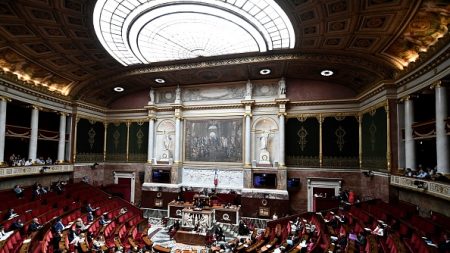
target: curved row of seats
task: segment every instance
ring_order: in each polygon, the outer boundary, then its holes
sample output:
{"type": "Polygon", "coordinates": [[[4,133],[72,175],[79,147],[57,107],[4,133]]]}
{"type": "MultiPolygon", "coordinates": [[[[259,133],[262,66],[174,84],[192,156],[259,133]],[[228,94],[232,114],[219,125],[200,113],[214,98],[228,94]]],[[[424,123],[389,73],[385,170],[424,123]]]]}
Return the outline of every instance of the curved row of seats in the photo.
{"type": "MultiPolygon", "coordinates": [[[[130,203],[118,198],[114,198],[97,188],[83,183],[69,184],[65,187],[65,191],[60,195],[51,192],[42,196],[42,199],[37,199],[28,203],[24,203],[14,207],[19,216],[2,223],[7,229],[15,219],[21,218],[25,225],[22,231],[16,231],[4,241],[0,241],[0,253],[12,253],[21,252],[46,253],[53,252],[53,246],[52,242],[54,235],[52,228],[56,217],[60,217],[64,225],[74,225],[74,221],[78,218],[82,218],[87,224],[87,215],[84,209],[87,203],[91,203],[95,207],[99,207],[95,213],[96,218],[88,227],[88,231],[94,235],[100,234],[103,228],[99,224],[98,216],[105,214],[109,219],[114,220],[109,224],[117,222],[120,224],[127,223],[127,228],[123,234],[132,234],[131,228],[143,220],[141,211],[130,203]],[[38,232],[28,233],[28,226],[33,217],[37,217],[43,226],[38,232]],[[121,208],[125,208],[129,211],[124,214],[120,214],[121,208]]],[[[66,236],[67,232],[65,232],[61,241],[60,245],[63,249],[70,250],[69,243],[66,236]]],[[[16,198],[15,194],[9,194],[9,198],[16,198]]],[[[13,203],[16,200],[12,200],[7,203],[13,203]]],[[[112,236],[117,232],[113,231],[112,236]]]]}

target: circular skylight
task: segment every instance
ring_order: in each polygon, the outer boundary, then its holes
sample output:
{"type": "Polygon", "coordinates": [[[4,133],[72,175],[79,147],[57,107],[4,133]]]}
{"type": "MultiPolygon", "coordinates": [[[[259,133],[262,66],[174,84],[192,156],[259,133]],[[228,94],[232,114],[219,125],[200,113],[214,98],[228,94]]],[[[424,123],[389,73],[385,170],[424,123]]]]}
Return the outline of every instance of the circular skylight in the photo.
{"type": "Polygon", "coordinates": [[[287,16],[274,0],[190,0],[98,0],[94,10],[93,20],[96,33],[104,48],[117,60],[124,65],[129,65],[174,60],[249,52],[262,52],[279,49],[293,48],[295,44],[295,37],[292,25],[287,16]]]}

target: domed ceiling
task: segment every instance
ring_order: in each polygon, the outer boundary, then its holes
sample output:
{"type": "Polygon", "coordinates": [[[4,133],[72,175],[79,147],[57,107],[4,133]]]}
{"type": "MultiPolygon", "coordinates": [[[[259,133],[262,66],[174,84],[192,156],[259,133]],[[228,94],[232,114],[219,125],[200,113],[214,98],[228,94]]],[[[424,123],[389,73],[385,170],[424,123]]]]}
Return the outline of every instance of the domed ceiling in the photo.
{"type": "MultiPolygon", "coordinates": [[[[119,98],[139,91],[161,86],[155,79],[164,79],[166,86],[228,82],[275,78],[300,79],[322,81],[348,87],[357,94],[361,94],[382,83],[391,83],[445,50],[444,54],[448,53],[450,12],[450,4],[444,0],[411,1],[407,0],[329,0],[325,1],[307,0],[276,0],[277,6],[282,9],[292,25],[290,33],[296,35],[280,47],[274,38],[271,45],[247,30],[237,31],[242,36],[257,38],[250,44],[238,40],[244,49],[233,46],[231,51],[216,52],[203,42],[202,46],[177,51],[172,49],[172,56],[168,57],[155,54],[166,49],[155,50],[150,54],[137,57],[146,60],[141,63],[133,61],[129,64],[117,61],[127,56],[113,56],[103,47],[104,41],[96,36],[94,21],[94,10],[97,0],[5,0],[0,2],[0,74],[3,78],[28,87],[69,99],[81,100],[106,107],[119,98]],[[320,74],[323,69],[333,70],[334,75],[327,77],[320,74]],[[260,69],[271,68],[271,74],[261,76],[260,69]],[[112,89],[117,86],[123,87],[124,91],[119,93],[112,89]],[[265,45],[268,50],[261,50],[265,45]]],[[[172,19],[171,23],[164,20],[145,26],[149,20],[142,19],[144,29],[137,43],[152,50],[159,39],[154,36],[162,25],[177,27],[176,34],[184,29],[197,37],[203,35],[178,19],[172,19]]],[[[206,17],[206,21],[192,21],[195,26],[212,29],[214,23],[222,20],[227,14],[206,15],[206,9],[194,8],[185,13],[191,19],[193,10],[206,17]]],[[[219,49],[232,42],[223,42],[227,37],[217,33],[213,44],[224,43],[219,49]]],[[[223,27],[222,31],[235,31],[235,26],[241,24],[236,21],[223,27]]],[[[255,1],[219,1],[230,5],[247,4],[255,1]]],[[[158,0],[147,1],[135,0],[126,2],[142,3],[162,2],[158,0]]],[[[196,4],[209,1],[185,1],[196,4]]],[[[187,36],[179,40],[190,43],[187,36]]],[[[166,4],[166,11],[174,7],[166,4]]],[[[257,14],[252,13],[246,19],[250,19],[257,14]]],[[[244,12],[237,17],[246,17],[244,12]]]]}

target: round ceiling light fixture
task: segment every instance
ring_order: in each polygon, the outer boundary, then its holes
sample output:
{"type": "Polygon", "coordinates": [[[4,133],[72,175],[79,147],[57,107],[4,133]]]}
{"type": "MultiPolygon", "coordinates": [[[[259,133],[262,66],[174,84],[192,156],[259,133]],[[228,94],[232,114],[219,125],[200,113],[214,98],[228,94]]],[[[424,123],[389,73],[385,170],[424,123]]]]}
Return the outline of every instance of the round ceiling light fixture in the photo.
{"type": "Polygon", "coordinates": [[[121,87],[117,86],[119,87],[114,87],[113,91],[114,90],[116,92],[122,92],[125,90],[123,89],[125,88],[121,87]]]}
{"type": "Polygon", "coordinates": [[[331,76],[335,73],[331,70],[323,70],[320,72],[322,76],[327,76],[325,77],[331,76]]]}
{"type": "Polygon", "coordinates": [[[166,82],[165,79],[161,78],[155,78],[154,80],[156,83],[163,84],[166,82]]]}
{"type": "Polygon", "coordinates": [[[267,68],[264,68],[262,69],[258,72],[262,75],[267,75],[271,73],[271,69],[267,68]]]}

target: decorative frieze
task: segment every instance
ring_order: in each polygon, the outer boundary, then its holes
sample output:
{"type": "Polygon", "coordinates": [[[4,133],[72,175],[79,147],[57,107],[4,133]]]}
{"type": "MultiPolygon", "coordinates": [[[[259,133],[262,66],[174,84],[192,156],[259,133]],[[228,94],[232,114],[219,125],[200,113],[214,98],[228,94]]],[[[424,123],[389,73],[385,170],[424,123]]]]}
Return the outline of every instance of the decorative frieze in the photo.
{"type": "Polygon", "coordinates": [[[448,200],[450,200],[450,185],[445,183],[434,181],[424,180],[417,178],[401,176],[391,175],[390,182],[391,185],[408,189],[421,192],[425,194],[429,194],[438,197],[448,200]]]}
{"type": "Polygon", "coordinates": [[[41,166],[31,166],[13,167],[9,167],[0,169],[0,178],[14,177],[21,176],[27,176],[39,174],[58,173],[62,173],[73,172],[73,165],[45,165],[41,166]]]}

